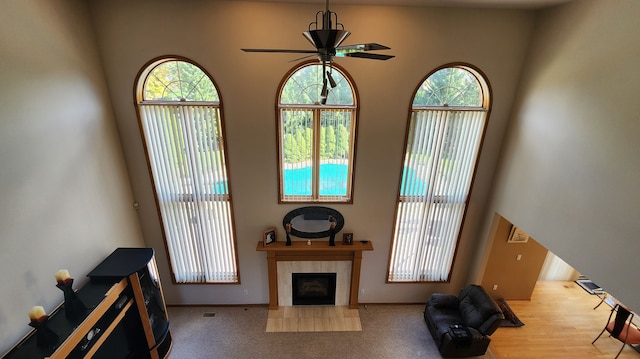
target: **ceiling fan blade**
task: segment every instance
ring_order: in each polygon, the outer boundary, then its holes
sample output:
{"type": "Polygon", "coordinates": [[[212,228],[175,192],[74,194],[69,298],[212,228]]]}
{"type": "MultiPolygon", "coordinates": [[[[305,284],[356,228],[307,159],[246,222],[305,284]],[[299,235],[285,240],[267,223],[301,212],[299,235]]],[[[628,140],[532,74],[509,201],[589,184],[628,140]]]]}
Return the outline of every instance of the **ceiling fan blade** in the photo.
{"type": "Polygon", "coordinates": [[[386,50],[390,49],[390,48],[384,45],[379,44],[375,43],[365,43],[363,44],[357,44],[341,46],[336,48],[337,53],[338,52],[346,52],[363,51],[386,50]]]}
{"type": "Polygon", "coordinates": [[[318,53],[313,53],[315,54],[308,55],[294,59],[287,61],[290,62],[295,62],[306,59],[312,57],[316,56],[317,54],[318,53]]]}
{"type": "Polygon", "coordinates": [[[396,56],[391,55],[383,55],[379,54],[365,53],[364,51],[386,50],[391,49],[384,45],[379,44],[375,43],[365,43],[361,44],[357,44],[342,46],[336,48],[336,57],[353,57],[373,59],[380,60],[387,60],[396,56]]]}
{"type": "Polygon", "coordinates": [[[252,52],[273,53],[304,53],[313,54],[317,53],[317,50],[304,50],[284,49],[241,49],[242,51],[247,52],[252,52]]]}
{"type": "Polygon", "coordinates": [[[335,56],[342,57],[342,56],[351,57],[362,58],[380,60],[386,60],[396,57],[392,55],[386,55],[370,53],[358,52],[354,52],[352,53],[346,53],[342,55],[337,55],[335,56]]]}

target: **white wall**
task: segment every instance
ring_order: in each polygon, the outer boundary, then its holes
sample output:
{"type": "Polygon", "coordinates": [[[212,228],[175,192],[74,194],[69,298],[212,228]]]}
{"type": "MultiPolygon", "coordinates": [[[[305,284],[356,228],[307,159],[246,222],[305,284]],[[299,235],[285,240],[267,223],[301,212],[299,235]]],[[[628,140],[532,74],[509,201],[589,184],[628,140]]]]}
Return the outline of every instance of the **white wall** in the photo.
{"type": "Polygon", "coordinates": [[[534,43],[530,52],[526,78],[521,87],[498,176],[495,201],[486,216],[496,211],[527,232],[543,245],[633,309],[640,309],[640,293],[637,277],[639,271],[640,193],[638,186],[640,175],[640,110],[638,105],[640,42],[640,27],[637,23],[637,16],[640,12],[640,2],[633,0],[612,1],[578,1],[544,13],[538,24],[534,43]]]}
{"type": "Polygon", "coordinates": [[[131,208],[132,197],[100,62],[86,5],[81,1],[26,1],[3,1],[0,17],[0,266],[3,274],[0,279],[0,354],[4,352],[29,330],[27,312],[35,305],[42,305],[48,313],[62,301],[62,293],[55,285],[54,273],[60,269],[68,269],[79,285],[85,282],[85,274],[118,246],[142,246],[143,242],[135,211],[131,208]]]}
{"type": "MultiPolygon", "coordinates": [[[[375,41],[390,46],[396,58],[385,62],[357,59],[336,60],[354,77],[361,103],[355,178],[354,203],[350,205],[330,205],[345,216],[345,231],[354,232],[356,240],[371,239],[376,250],[364,254],[361,285],[365,290],[360,302],[422,302],[435,290],[455,292],[471,281],[471,263],[485,246],[479,232],[499,150],[536,15],[527,11],[357,6],[332,5],[345,27],[353,33],[344,44],[375,41]],[[493,108],[451,283],[438,285],[422,284],[386,284],[385,280],[408,110],[413,92],[429,71],[440,65],[456,61],[472,63],[486,74],[493,90],[493,108]]],[[[275,105],[277,87],[283,77],[295,64],[290,62],[296,55],[243,53],[239,48],[311,48],[301,34],[324,6],[234,1],[192,0],[176,1],[115,0],[91,2],[91,10],[135,197],[141,204],[140,215],[146,241],[162,252],[164,247],[133,102],[134,79],[141,67],[152,58],[168,54],[185,56],[201,64],[216,79],[223,100],[240,263],[241,285],[172,285],[165,255],[158,256],[167,303],[191,304],[268,303],[266,255],[254,250],[265,228],[278,226],[280,239],[284,235],[280,223],[287,212],[300,206],[278,204],[275,105]]]]}
{"type": "Polygon", "coordinates": [[[578,279],[580,275],[576,270],[563,260],[548,250],[548,252],[538,278],[539,281],[574,281],[578,279]]]}

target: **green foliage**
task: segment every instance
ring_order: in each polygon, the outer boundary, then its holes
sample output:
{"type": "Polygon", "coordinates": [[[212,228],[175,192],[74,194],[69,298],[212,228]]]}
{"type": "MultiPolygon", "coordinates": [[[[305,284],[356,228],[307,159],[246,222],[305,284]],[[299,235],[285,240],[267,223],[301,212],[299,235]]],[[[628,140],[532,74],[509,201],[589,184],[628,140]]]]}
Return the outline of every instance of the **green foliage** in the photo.
{"type": "Polygon", "coordinates": [[[330,126],[326,128],[324,141],[325,141],[326,151],[329,159],[330,158],[334,158],[336,153],[336,147],[337,141],[334,128],[333,126],[330,126]]]}
{"type": "Polygon", "coordinates": [[[304,136],[304,135],[303,131],[299,130],[298,130],[295,137],[296,143],[296,151],[295,156],[296,156],[295,160],[298,161],[302,161],[306,159],[307,153],[307,142],[304,136]]]}
{"type": "Polygon", "coordinates": [[[336,140],[336,148],[335,157],[342,158],[347,158],[349,153],[349,133],[347,129],[344,125],[340,124],[337,129],[336,140]]]}
{"type": "Polygon", "coordinates": [[[289,133],[286,133],[283,139],[283,156],[285,162],[290,163],[296,162],[296,152],[297,146],[296,141],[293,135],[289,133]]]}
{"type": "Polygon", "coordinates": [[[464,68],[455,67],[444,68],[435,72],[424,81],[418,90],[414,98],[413,105],[416,106],[482,106],[482,90],[478,81],[473,74],[464,68]]]}
{"type": "Polygon", "coordinates": [[[321,127],[320,138],[320,157],[321,159],[325,159],[329,158],[329,154],[327,150],[327,148],[326,141],[324,140],[326,136],[326,129],[325,127],[321,127]]]}
{"type": "Polygon", "coordinates": [[[155,67],[149,74],[145,82],[144,91],[144,99],[149,100],[172,101],[200,101],[219,102],[219,95],[211,79],[197,66],[188,62],[172,60],[163,62],[155,67]]]}
{"type": "Polygon", "coordinates": [[[310,128],[306,128],[304,132],[304,137],[306,145],[306,148],[304,154],[304,159],[309,159],[312,157],[313,149],[313,142],[312,131],[310,128]]]}
{"type": "MultiPolygon", "coordinates": [[[[350,147],[350,135],[349,131],[345,125],[339,124],[336,129],[334,126],[322,126],[320,130],[319,147],[321,159],[343,159],[349,157],[350,147]]],[[[296,130],[294,134],[290,133],[283,134],[283,158],[285,163],[295,163],[310,160],[313,155],[313,139],[311,127],[303,130],[296,130]]]]}
{"type": "MultiPolygon", "coordinates": [[[[280,99],[280,103],[290,105],[294,104],[299,105],[312,105],[321,103],[321,93],[324,79],[321,64],[309,64],[300,68],[290,76],[283,88],[280,99]]],[[[326,105],[354,105],[353,92],[351,86],[342,73],[335,69],[332,69],[331,74],[336,83],[336,88],[329,87],[329,94],[327,98],[326,105]]]]}
{"type": "Polygon", "coordinates": [[[283,160],[287,163],[294,163],[311,158],[313,146],[312,123],[312,115],[311,111],[305,110],[285,110],[281,112],[282,121],[281,125],[283,134],[283,160]]]}

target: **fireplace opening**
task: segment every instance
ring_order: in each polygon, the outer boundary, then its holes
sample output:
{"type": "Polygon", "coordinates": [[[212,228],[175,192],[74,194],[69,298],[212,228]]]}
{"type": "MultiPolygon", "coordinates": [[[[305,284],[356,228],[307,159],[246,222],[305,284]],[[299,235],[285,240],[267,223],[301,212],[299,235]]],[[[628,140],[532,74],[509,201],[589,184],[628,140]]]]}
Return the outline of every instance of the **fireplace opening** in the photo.
{"type": "Polygon", "coordinates": [[[336,273],[292,273],[292,305],[335,305],[336,279],[336,273]]]}

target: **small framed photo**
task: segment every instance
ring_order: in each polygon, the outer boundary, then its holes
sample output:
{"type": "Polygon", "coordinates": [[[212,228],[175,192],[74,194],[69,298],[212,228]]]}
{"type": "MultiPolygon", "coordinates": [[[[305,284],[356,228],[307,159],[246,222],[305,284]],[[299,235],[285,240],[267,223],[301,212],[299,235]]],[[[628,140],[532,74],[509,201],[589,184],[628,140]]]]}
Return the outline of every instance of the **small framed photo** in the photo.
{"type": "Polygon", "coordinates": [[[344,233],[343,236],[343,244],[350,245],[354,244],[353,243],[353,233],[344,233]]]}
{"type": "Polygon", "coordinates": [[[512,226],[512,227],[507,243],[527,243],[529,239],[529,236],[523,231],[519,228],[515,226],[512,226]]]}
{"type": "Polygon", "coordinates": [[[270,229],[264,231],[263,238],[263,245],[265,246],[273,244],[276,242],[276,228],[268,228],[270,229]]]}

